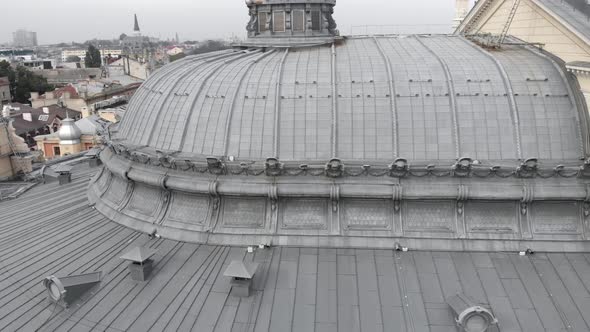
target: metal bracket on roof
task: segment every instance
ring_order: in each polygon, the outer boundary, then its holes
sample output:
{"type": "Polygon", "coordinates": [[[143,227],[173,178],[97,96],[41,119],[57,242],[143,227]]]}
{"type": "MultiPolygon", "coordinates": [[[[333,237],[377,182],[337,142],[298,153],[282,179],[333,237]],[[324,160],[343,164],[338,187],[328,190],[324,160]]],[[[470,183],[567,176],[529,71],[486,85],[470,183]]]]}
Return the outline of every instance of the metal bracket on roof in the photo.
{"type": "Polygon", "coordinates": [[[590,176],[590,159],[586,159],[584,162],[584,163],[579,169],[578,176],[582,178],[589,178],[590,176]]]}
{"type": "Polygon", "coordinates": [[[340,194],[340,188],[338,185],[334,184],[333,184],[331,188],[330,195],[330,199],[332,203],[332,208],[333,212],[337,212],[339,208],[340,194]]]}
{"type": "Polygon", "coordinates": [[[268,191],[268,196],[271,202],[271,207],[272,211],[275,211],[277,207],[278,201],[278,188],[276,184],[274,183],[270,185],[268,191]]]}
{"type": "Polygon", "coordinates": [[[389,165],[389,176],[394,177],[401,178],[406,176],[409,172],[409,166],[407,160],[403,158],[397,158],[393,163],[389,165]]]}
{"type": "Polygon", "coordinates": [[[333,178],[338,178],[343,176],[344,170],[344,165],[340,159],[334,158],[329,161],[325,166],[325,172],[326,176],[333,178]]]}
{"type": "Polygon", "coordinates": [[[534,188],[527,184],[523,186],[523,197],[521,200],[521,205],[520,203],[521,209],[521,214],[523,215],[527,215],[529,206],[534,200],[534,188]]]}
{"type": "Polygon", "coordinates": [[[586,187],[586,196],[584,200],[584,215],[586,218],[590,217],[590,184],[587,184],[586,187]]]}
{"type": "Polygon", "coordinates": [[[218,185],[218,181],[213,181],[209,183],[208,191],[210,196],[213,203],[213,210],[217,210],[219,207],[220,200],[218,191],[217,190],[218,185]]]}
{"type": "Polygon", "coordinates": [[[164,191],[164,198],[163,196],[164,203],[167,203],[170,198],[170,195],[171,193],[168,187],[167,186],[167,181],[169,177],[168,174],[165,174],[159,178],[159,184],[160,188],[164,191]]]}
{"type": "Polygon", "coordinates": [[[461,216],[464,212],[464,207],[465,201],[467,201],[469,197],[469,187],[468,187],[464,185],[460,185],[458,186],[457,199],[457,213],[461,216]]]}
{"type": "Polygon", "coordinates": [[[399,212],[401,209],[401,203],[403,196],[403,189],[401,185],[394,185],[393,188],[393,192],[394,210],[395,212],[399,212]]]}

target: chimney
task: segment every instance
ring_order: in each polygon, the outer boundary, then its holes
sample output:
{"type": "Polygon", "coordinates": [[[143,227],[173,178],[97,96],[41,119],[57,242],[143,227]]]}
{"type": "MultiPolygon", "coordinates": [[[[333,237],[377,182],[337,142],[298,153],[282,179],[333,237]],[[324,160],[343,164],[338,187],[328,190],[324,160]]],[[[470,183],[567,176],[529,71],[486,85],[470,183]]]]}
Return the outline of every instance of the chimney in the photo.
{"type": "Polygon", "coordinates": [[[232,261],[224,273],[224,276],[232,278],[230,282],[235,296],[242,297],[249,297],[252,284],[252,280],[258,268],[259,264],[254,262],[232,261]]]}
{"type": "Polygon", "coordinates": [[[31,97],[31,100],[37,100],[39,97],[39,93],[37,92],[32,92],[30,93],[31,97]]]}
{"type": "Polygon", "coordinates": [[[22,115],[24,120],[30,122],[32,122],[32,114],[30,113],[23,113],[22,115]]]}
{"type": "Polygon", "coordinates": [[[47,107],[43,107],[43,109],[42,109],[44,114],[49,114],[50,112],[49,113],[49,108],[47,107]]]}
{"type": "Polygon", "coordinates": [[[153,268],[153,261],[151,258],[157,251],[153,249],[149,248],[141,247],[136,247],[119,258],[129,261],[128,269],[129,269],[131,279],[135,281],[143,282],[147,280],[149,277],[153,268]]]}

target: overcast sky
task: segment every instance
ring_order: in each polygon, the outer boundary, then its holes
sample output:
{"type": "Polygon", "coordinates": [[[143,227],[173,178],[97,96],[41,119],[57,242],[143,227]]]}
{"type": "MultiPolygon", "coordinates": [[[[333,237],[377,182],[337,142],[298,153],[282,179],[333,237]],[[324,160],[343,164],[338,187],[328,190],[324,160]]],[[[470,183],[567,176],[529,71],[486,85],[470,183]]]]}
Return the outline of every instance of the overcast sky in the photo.
{"type": "MultiPolygon", "coordinates": [[[[2,10],[4,14],[0,20],[0,43],[11,42],[12,32],[19,28],[23,28],[37,32],[40,44],[76,41],[80,42],[94,38],[105,39],[117,38],[121,33],[130,33],[133,27],[133,14],[138,13],[142,34],[165,39],[172,38],[177,31],[181,40],[197,40],[215,38],[229,38],[234,34],[240,37],[245,37],[245,26],[248,20],[247,9],[243,0],[210,0],[206,1],[190,0],[63,0],[56,1],[40,0],[16,1],[12,0],[2,0],[2,10]]],[[[436,32],[449,32],[454,13],[454,0],[339,0],[335,10],[335,18],[342,34],[350,34],[352,26],[377,25],[417,25],[414,27],[383,28],[385,32],[400,33],[436,32]]],[[[361,33],[363,29],[355,28],[353,33],[361,33]]]]}

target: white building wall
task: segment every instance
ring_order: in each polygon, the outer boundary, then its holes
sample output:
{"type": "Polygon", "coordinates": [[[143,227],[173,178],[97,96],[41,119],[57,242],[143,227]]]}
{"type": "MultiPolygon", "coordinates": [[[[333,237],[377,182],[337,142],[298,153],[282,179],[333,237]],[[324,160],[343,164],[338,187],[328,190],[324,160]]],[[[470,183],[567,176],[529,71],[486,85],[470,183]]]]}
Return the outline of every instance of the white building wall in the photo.
{"type": "MultiPolygon", "coordinates": [[[[558,21],[529,0],[522,0],[517,11],[508,33],[530,43],[541,43],[545,45],[544,49],[556,55],[567,62],[576,61],[590,61],[590,46],[580,39],[571,31],[566,28],[558,21]]],[[[498,4],[489,9],[487,14],[473,31],[485,32],[495,34],[500,34],[507,21],[508,16],[512,7],[513,1],[499,1],[498,4]]]]}

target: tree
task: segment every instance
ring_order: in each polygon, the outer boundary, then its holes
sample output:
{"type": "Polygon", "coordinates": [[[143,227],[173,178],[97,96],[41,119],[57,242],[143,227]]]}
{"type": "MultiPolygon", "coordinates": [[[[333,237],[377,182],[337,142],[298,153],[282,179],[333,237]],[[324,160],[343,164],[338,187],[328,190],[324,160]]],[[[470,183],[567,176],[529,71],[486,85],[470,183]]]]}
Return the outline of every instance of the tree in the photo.
{"type": "Polygon", "coordinates": [[[185,53],[177,53],[179,54],[169,56],[169,61],[172,62],[179,60],[187,56],[186,55],[185,53]]]}
{"type": "Polygon", "coordinates": [[[66,60],[66,62],[74,62],[78,63],[81,62],[81,58],[77,56],[68,56],[66,60]]]}
{"type": "Polygon", "coordinates": [[[0,77],[8,77],[10,84],[11,93],[15,102],[26,104],[29,103],[30,95],[31,92],[39,92],[39,94],[43,94],[54,89],[54,87],[47,83],[47,79],[30,71],[25,66],[18,66],[15,70],[7,61],[0,61],[0,77]]]}
{"type": "Polygon", "coordinates": [[[101,55],[100,51],[93,45],[92,44],[88,46],[88,51],[87,49],[85,60],[85,64],[87,68],[100,68],[102,64],[101,55]]]}
{"type": "Polygon", "coordinates": [[[122,33],[119,37],[119,41],[122,41],[128,37],[125,33],[122,33]]]}
{"type": "Polygon", "coordinates": [[[220,40],[208,40],[195,47],[193,50],[190,54],[194,55],[195,54],[199,54],[228,49],[231,47],[225,42],[220,40]]]}

